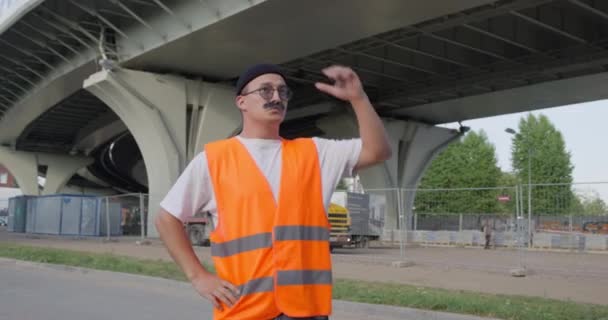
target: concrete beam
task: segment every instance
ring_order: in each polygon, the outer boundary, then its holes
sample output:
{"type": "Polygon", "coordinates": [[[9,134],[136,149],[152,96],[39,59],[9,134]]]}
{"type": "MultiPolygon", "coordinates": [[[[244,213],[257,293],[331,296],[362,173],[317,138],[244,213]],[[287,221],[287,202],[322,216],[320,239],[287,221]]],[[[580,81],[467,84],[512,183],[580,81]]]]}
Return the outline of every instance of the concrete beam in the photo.
{"type": "Polygon", "coordinates": [[[47,165],[46,182],[42,191],[43,195],[55,194],[61,191],[69,180],[77,171],[93,162],[91,158],[54,154],[17,151],[4,147],[0,147],[0,162],[4,164],[11,172],[16,179],[23,193],[27,195],[41,195],[38,185],[38,167],[42,165],[47,165]]]}
{"type": "Polygon", "coordinates": [[[431,121],[435,123],[446,123],[493,116],[575,104],[599,100],[608,99],[608,93],[604,85],[608,80],[608,72],[535,84],[512,89],[486,93],[473,96],[410,107],[392,112],[393,115],[431,121]]]}
{"type": "Polygon", "coordinates": [[[55,71],[49,74],[46,78],[41,80],[38,85],[6,112],[0,121],[0,143],[7,145],[15,146],[17,140],[28,125],[52,107],[62,101],[67,97],[82,89],[82,82],[97,69],[94,59],[96,54],[95,50],[90,50],[77,57],[70,63],[64,63],[57,67],[55,71]]]}
{"type": "Polygon", "coordinates": [[[196,1],[184,1],[174,8],[175,16],[160,15],[149,21],[151,27],[167,36],[163,40],[156,32],[138,24],[128,31],[129,39],[119,37],[117,45],[126,67],[139,69],[149,68],[204,75],[211,78],[224,79],[236,76],[248,66],[263,61],[275,63],[283,63],[368,37],[482,5],[492,3],[496,0],[476,0],[460,1],[426,0],[422,6],[417,1],[385,0],[371,4],[366,0],[342,0],[326,1],[322,0],[290,1],[273,0],[261,1],[223,0],[208,0],[203,3],[196,1]],[[280,45],[276,46],[265,45],[271,33],[273,42],[280,45]],[[302,41],[301,35],[314,37],[314,41],[302,41]],[[182,17],[191,28],[187,28],[175,17],[182,17]],[[333,27],[336,21],[340,21],[340,28],[333,27]],[[272,21],[262,25],[259,21],[272,21]]]}

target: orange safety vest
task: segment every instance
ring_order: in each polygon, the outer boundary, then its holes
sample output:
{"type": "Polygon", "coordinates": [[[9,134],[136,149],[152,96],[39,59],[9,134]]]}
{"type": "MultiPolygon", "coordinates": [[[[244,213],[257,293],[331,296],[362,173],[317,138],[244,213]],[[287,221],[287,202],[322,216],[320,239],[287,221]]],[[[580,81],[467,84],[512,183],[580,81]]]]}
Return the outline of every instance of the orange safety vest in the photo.
{"type": "Polygon", "coordinates": [[[282,163],[278,205],[275,201],[270,185],[245,147],[238,139],[233,138],[208,144],[205,148],[211,180],[217,204],[218,220],[216,228],[210,235],[212,256],[218,276],[236,285],[241,293],[238,302],[231,308],[223,307],[223,311],[214,310],[214,319],[231,319],[248,320],[271,319],[282,313],[292,317],[326,316],[331,314],[332,280],[329,234],[330,227],[323,204],[321,174],[317,151],[313,139],[282,140],[282,163]]]}

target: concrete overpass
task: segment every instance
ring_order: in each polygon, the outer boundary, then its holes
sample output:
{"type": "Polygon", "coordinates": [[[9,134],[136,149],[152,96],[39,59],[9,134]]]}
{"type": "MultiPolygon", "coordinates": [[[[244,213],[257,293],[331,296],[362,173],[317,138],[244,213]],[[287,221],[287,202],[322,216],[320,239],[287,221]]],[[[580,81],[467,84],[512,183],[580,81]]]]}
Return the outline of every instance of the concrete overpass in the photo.
{"type": "MultiPolygon", "coordinates": [[[[588,0],[477,0],[461,1],[341,0],[337,1],[137,0],[88,1],[38,0],[16,1],[0,0],[0,162],[9,168],[26,194],[57,193],[68,187],[98,193],[134,191],[150,193],[150,213],[156,213],[159,202],[186,164],[209,141],[226,137],[238,130],[240,118],[233,105],[233,84],[239,73],[248,65],[262,61],[282,64],[296,93],[282,133],[288,137],[315,135],[340,137],[356,135],[356,127],[349,109],[317,92],[311,84],[322,78],[319,69],[335,62],[352,66],[360,75],[377,110],[385,119],[396,153],[392,159],[361,174],[367,188],[415,186],[432,157],[461,133],[433,126],[437,124],[607,98],[602,82],[607,78],[608,3],[588,0]],[[46,183],[41,190],[36,179],[38,175],[46,176],[46,183]]],[[[395,228],[398,219],[389,216],[387,224],[395,228]]]]}

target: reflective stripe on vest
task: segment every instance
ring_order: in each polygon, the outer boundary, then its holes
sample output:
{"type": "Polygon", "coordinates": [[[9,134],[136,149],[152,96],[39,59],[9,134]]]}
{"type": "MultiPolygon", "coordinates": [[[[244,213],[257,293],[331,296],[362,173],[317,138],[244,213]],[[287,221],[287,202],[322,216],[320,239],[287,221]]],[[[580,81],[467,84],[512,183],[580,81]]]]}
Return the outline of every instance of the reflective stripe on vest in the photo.
{"type": "Polygon", "coordinates": [[[258,249],[263,248],[270,248],[272,244],[272,233],[261,233],[255,235],[244,237],[221,243],[211,243],[211,252],[212,256],[219,257],[227,257],[244,252],[258,249]]]}
{"type": "MultiPolygon", "coordinates": [[[[300,285],[323,284],[332,284],[332,274],[331,270],[291,270],[289,271],[279,271],[277,274],[277,285],[300,285]]],[[[274,280],[271,276],[262,278],[254,279],[238,287],[241,296],[254,293],[265,292],[272,292],[274,287],[274,280]]]]}
{"type": "MultiPolygon", "coordinates": [[[[261,233],[221,243],[211,243],[211,254],[215,257],[226,257],[245,252],[262,248],[270,248],[272,245],[272,233],[261,233]]],[[[304,226],[279,226],[275,228],[275,240],[280,241],[296,240],[325,241],[329,241],[329,231],[326,227],[304,226]]]]}
{"type": "Polygon", "coordinates": [[[304,226],[279,226],[275,228],[275,240],[279,241],[296,240],[314,240],[329,241],[329,231],[326,227],[304,226]]]}
{"type": "Polygon", "coordinates": [[[299,285],[322,284],[332,284],[332,272],[329,270],[290,270],[288,271],[278,271],[277,276],[277,285],[299,285]]]}
{"type": "Polygon", "coordinates": [[[274,281],[272,277],[266,277],[262,278],[254,279],[238,287],[241,296],[244,295],[261,292],[270,292],[274,291],[274,281]]]}

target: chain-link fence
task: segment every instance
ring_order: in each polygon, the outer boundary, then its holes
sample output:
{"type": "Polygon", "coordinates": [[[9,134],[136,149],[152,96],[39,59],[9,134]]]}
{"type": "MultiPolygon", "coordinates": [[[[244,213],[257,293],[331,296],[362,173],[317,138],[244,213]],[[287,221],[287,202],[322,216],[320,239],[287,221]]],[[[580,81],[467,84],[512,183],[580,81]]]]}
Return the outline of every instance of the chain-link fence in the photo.
{"type": "Polygon", "coordinates": [[[104,224],[104,228],[113,230],[118,228],[117,232],[104,233],[109,239],[112,234],[119,234],[122,236],[139,236],[142,240],[146,238],[147,234],[148,218],[148,194],[134,193],[132,194],[124,194],[101,197],[99,199],[102,224],[104,224]]]}
{"type": "MultiPolygon", "coordinates": [[[[426,189],[378,189],[365,191],[369,196],[369,212],[366,233],[373,233],[380,240],[399,245],[403,249],[407,243],[416,242],[436,244],[483,245],[486,232],[492,234],[493,246],[516,246],[523,243],[530,247],[551,248],[568,248],[608,250],[608,210],[605,199],[608,195],[608,183],[569,184],[537,184],[490,188],[426,189]]],[[[94,217],[99,228],[96,234],[110,237],[119,235],[146,238],[149,229],[148,210],[150,200],[148,194],[123,194],[104,197],[94,197],[97,208],[94,217]]],[[[60,231],[76,229],[68,223],[78,217],[81,231],[87,216],[82,209],[74,211],[72,220],[69,214],[61,213],[60,231]]],[[[209,224],[207,217],[203,216],[189,222],[197,227],[209,224]]],[[[0,199],[0,215],[9,209],[9,199],[0,199]]],[[[35,230],[33,223],[45,220],[25,219],[30,225],[30,230],[35,230]]],[[[51,200],[33,200],[34,205],[40,206],[51,200]]],[[[33,218],[33,210],[28,207],[27,214],[33,218]]],[[[50,211],[45,209],[44,216],[48,217],[50,211]]],[[[73,205],[64,203],[64,208],[73,205]]]]}
{"type": "Polygon", "coordinates": [[[372,202],[370,215],[372,220],[374,220],[378,226],[380,235],[379,239],[383,241],[388,241],[391,243],[399,243],[402,256],[404,252],[404,247],[407,242],[407,227],[405,212],[403,205],[402,194],[399,189],[380,189],[366,190],[366,193],[370,194],[370,198],[372,202]]]}
{"type": "Polygon", "coordinates": [[[518,187],[502,187],[498,188],[471,188],[449,189],[415,189],[415,197],[413,205],[414,219],[413,230],[425,230],[436,231],[443,230],[448,231],[481,230],[486,222],[490,223],[494,230],[507,231],[512,228],[519,211],[518,187]]]}
{"type": "Polygon", "coordinates": [[[524,245],[529,247],[578,249],[583,250],[608,250],[608,208],[604,199],[608,198],[608,183],[574,183],[572,184],[537,184],[490,188],[426,189],[383,189],[367,190],[366,192],[380,197],[384,202],[384,228],[381,240],[399,243],[402,247],[409,242],[419,242],[435,244],[483,245],[487,234],[491,234],[492,245],[514,247],[524,245]]]}
{"type": "Polygon", "coordinates": [[[405,257],[408,244],[441,245],[479,246],[487,245],[483,225],[488,225],[492,231],[491,246],[497,246],[522,247],[526,241],[524,222],[521,218],[517,219],[521,214],[520,187],[514,187],[490,188],[443,189],[377,189],[364,191],[374,196],[383,203],[384,212],[384,230],[380,239],[384,242],[399,245],[401,256],[405,257]]]}
{"type": "Polygon", "coordinates": [[[430,244],[484,246],[507,246],[514,247],[521,244],[523,235],[521,232],[523,219],[517,219],[521,215],[520,190],[519,186],[511,187],[479,188],[406,189],[402,192],[410,195],[412,223],[413,237],[414,242],[430,244]]]}
{"type": "MultiPolygon", "coordinates": [[[[532,184],[531,189],[531,199],[529,208],[534,224],[536,232],[575,233],[608,234],[608,207],[602,195],[608,195],[608,183],[576,183],[574,184],[532,184]]],[[[524,197],[529,196],[525,192],[524,197]]]]}

